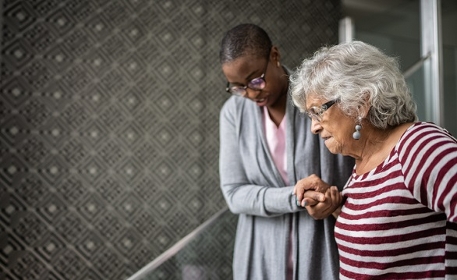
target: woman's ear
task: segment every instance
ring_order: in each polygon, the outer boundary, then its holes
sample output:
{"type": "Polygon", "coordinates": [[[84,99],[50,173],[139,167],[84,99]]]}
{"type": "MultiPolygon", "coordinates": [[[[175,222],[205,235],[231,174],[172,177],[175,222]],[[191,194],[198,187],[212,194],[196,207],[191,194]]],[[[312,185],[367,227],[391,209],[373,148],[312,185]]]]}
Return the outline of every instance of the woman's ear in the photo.
{"type": "Polygon", "coordinates": [[[362,117],[360,118],[365,119],[368,115],[369,111],[371,107],[370,94],[367,92],[366,92],[362,94],[362,100],[363,98],[362,106],[361,104],[358,108],[359,117],[362,117]]]}
{"type": "Polygon", "coordinates": [[[280,67],[281,65],[281,61],[280,63],[281,56],[279,50],[276,46],[272,46],[272,48],[270,54],[270,60],[271,60],[275,63],[277,67],[280,67]]]}

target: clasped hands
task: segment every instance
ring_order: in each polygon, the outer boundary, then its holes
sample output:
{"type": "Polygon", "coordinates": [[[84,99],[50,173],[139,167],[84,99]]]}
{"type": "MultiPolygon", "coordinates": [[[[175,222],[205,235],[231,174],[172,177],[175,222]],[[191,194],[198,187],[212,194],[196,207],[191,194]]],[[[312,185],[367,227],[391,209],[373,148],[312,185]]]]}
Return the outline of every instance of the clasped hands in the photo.
{"type": "Polygon", "coordinates": [[[297,206],[305,207],[310,215],[315,219],[323,219],[333,214],[336,218],[340,211],[343,198],[341,194],[336,186],[331,186],[320,179],[317,175],[313,174],[298,181],[294,188],[293,193],[297,197],[297,206]]]}

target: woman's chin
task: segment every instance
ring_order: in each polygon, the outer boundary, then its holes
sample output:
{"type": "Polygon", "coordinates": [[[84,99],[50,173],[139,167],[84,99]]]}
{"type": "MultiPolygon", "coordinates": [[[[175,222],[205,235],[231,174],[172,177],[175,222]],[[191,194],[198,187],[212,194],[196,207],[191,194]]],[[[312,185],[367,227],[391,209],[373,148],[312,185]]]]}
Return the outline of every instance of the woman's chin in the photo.
{"type": "Polygon", "coordinates": [[[329,138],[325,140],[324,143],[328,150],[333,154],[338,154],[338,148],[337,150],[334,140],[333,142],[333,138],[329,138]]]}

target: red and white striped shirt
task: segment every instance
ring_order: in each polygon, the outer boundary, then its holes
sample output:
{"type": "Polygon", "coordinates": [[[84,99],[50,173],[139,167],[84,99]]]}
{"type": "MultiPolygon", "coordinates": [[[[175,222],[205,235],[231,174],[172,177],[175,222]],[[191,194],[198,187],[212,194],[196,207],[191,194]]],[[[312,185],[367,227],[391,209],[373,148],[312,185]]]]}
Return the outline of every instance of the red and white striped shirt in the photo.
{"type": "Polygon", "coordinates": [[[335,234],[340,256],[340,279],[457,279],[457,140],[446,131],[432,123],[415,123],[403,135],[386,160],[375,169],[362,175],[353,174],[343,191],[346,200],[335,227],[335,234]]]}

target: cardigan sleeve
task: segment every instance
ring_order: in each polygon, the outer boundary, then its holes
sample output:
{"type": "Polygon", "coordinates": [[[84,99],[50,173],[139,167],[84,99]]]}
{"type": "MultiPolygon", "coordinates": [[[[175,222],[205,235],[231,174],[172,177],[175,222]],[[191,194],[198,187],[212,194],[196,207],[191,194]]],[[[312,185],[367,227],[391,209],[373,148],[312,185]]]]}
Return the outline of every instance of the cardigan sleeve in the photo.
{"type": "Polygon", "coordinates": [[[303,210],[304,209],[297,207],[295,197],[292,193],[294,186],[276,187],[255,185],[249,182],[246,173],[240,150],[238,139],[240,126],[240,118],[237,114],[237,110],[240,110],[243,105],[242,102],[236,104],[235,100],[228,100],[221,110],[220,119],[220,153],[219,164],[221,187],[224,197],[231,211],[236,214],[245,214],[263,216],[274,216],[303,210]]]}

